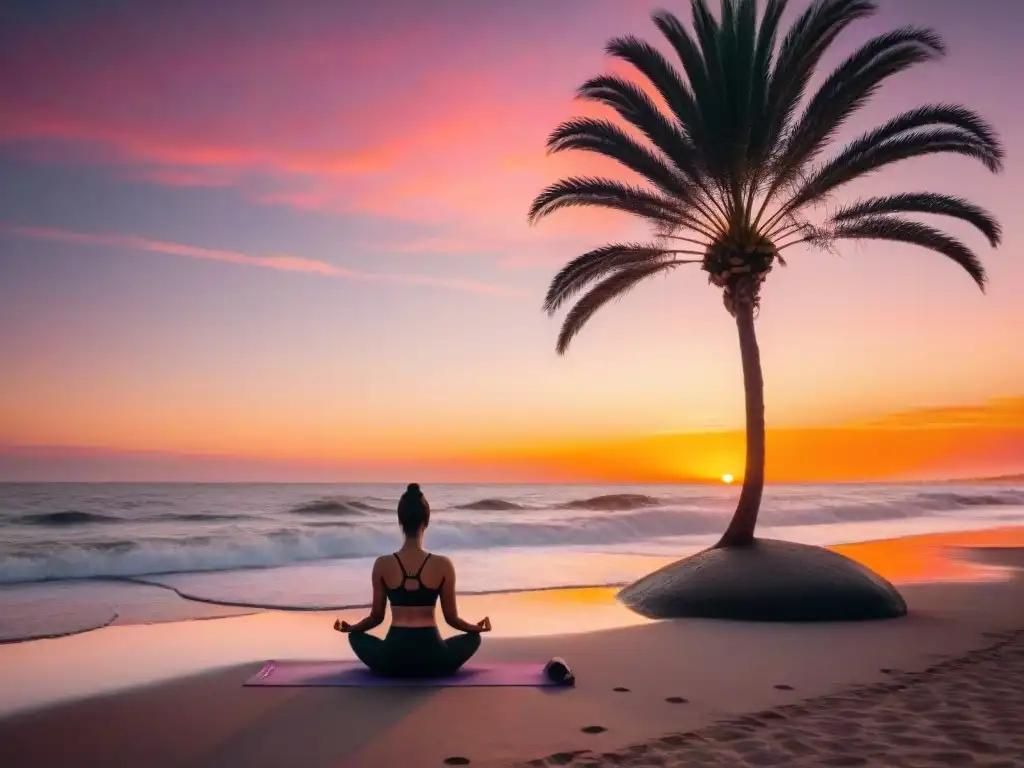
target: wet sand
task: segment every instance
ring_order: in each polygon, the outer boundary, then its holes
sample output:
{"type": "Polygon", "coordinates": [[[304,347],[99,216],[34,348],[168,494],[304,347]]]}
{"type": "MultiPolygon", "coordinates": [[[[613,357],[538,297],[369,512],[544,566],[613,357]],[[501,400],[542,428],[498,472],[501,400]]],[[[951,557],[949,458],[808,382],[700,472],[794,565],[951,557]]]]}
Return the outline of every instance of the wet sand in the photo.
{"type": "Polygon", "coordinates": [[[575,689],[450,688],[446,689],[242,688],[263,658],[348,658],[344,639],[327,629],[334,616],[273,613],[147,626],[112,627],[78,636],[0,647],[0,676],[9,702],[36,697],[33,709],[0,719],[0,766],[375,766],[464,764],[477,765],[907,765],[1024,765],[1018,717],[1024,706],[1024,586],[1019,571],[1024,529],[916,537],[840,548],[902,584],[912,615],[893,621],[828,625],[773,625],[707,621],[647,622],[613,603],[614,590],[573,590],[466,598],[463,614],[489,613],[497,626],[480,653],[481,660],[544,660],[556,654],[569,660],[580,679],[575,689]],[[109,685],[112,675],[125,690],[82,698],[109,685]]]}

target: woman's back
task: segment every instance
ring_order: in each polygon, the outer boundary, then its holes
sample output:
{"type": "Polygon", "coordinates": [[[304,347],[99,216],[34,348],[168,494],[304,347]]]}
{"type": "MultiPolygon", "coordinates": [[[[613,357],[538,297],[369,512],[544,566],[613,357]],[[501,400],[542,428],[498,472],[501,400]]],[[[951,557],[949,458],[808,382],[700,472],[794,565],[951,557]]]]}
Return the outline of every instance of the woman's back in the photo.
{"type": "Polygon", "coordinates": [[[447,577],[452,568],[447,558],[431,554],[418,547],[406,546],[397,552],[378,559],[381,580],[386,590],[392,613],[392,624],[398,626],[424,627],[436,625],[435,607],[447,577]]]}

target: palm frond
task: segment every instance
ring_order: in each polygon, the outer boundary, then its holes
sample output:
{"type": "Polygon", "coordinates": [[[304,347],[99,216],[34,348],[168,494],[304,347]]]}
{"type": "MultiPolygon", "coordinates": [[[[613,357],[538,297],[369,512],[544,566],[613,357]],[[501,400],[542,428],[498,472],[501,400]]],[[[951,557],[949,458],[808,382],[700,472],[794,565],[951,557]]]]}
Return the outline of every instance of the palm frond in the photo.
{"type": "Polygon", "coordinates": [[[674,268],[676,264],[639,264],[623,268],[603,280],[593,287],[578,300],[566,315],[559,333],[556,346],[558,354],[564,354],[572,340],[597,311],[610,301],[622,297],[643,280],[660,272],[674,268]]]}
{"type": "Polygon", "coordinates": [[[712,85],[707,65],[700,47],[680,20],[670,12],[659,10],[652,14],[652,21],[670,44],[679,58],[693,95],[697,119],[701,128],[699,136],[693,135],[695,145],[699,146],[705,168],[710,176],[716,179],[721,177],[724,149],[721,145],[721,134],[716,105],[720,94],[712,85]]]}
{"type": "Polygon", "coordinates": [[[678,122],[684,136],[692,143],[696,137],[702,136],[703,129],[693,95],[681,75],[662,53],[648,43],[632,35],[612,39],[606,46],[606,53],[630,64],[648,80],[653,84],[672,112],[678,122]]]}
{"type": "Polygon", "coordinates": [[[942,42],[930,29],[904,28],[878,36],[866,43],[844,61],[825,81],[809,102],[801,117],[788,136],[780,159],[777,164],[779,181],[784,183],[790,180],[832,140],[849,117],[867,102],[885,80],[919,63],[930,60],[944,51],[942,42]]]}
{"type": "Polygon", "coordinates": [[[591,118],[574,118],[563,123],[555,129],[548,139],[548,148],[551,153],[574,149],[594,152],[615,160],[649,181],[666,194],[687,200],[693,197],[693,184],[668,165],[665,160],[634,139],[610,120],[591,118]]]}
{"type": "Polygon", "coordinates": [[[803,98],[812,75],[827,48],[850,24],[873,14],[878,8],[869,0],[815,0],[792,25],[781,43],[771,77],[767,100],[769,110],[765,124],[767,147],[775,146],[786,133],[803,98]]]}
{"type": "Polygon", "coordinates": [[[751,137],[751,115],[753,111],[752,93],[757,33],[757,0],[738,0],[739,4],[729,37],[732,53],[723,60],[723,69],[729,91],[733,98],[732,112],[741,127],[742,145],[744,151],[740,154],[741,162],[746,156],[751,137]]]}
{"type": "Polygon", "coordinates": [[[743,194],[745,183],[750,171],[746,158],[751,138],[751,82],[756,34],[757,17],[755,0],[722,0],[721,20],[717,32],[718,41],[717,50],[721,78],[723,119],[729,128],[728,136],[723,137],[730,148],[729,183],[734,209],[739,210],[743,203],[743,194]]]}
{"type": "Polygon", "coordinates": [[[698,102],[706,101],[710,91],[707,68],[700,47],[677,16],[665,10],[657,10],[652,15],[652,21],[674,49],[681,62],[695,98],[698,102]]]}
{"type": "MultiPolygon", "coordinates": [[[[704,63],[710,85],[719,96],[714,103],[720,106],[728,106],[721,98],[725,93],[720,44],[720,25],[708,8],[704,0],[691,0],[691,14],[692,24],[704,63]]],[[[723,0],[723,9],[727,11],[732,9],[731,0],[723,0]]],[[[728,116],[726,112],[717,116],[720,121],[728,116]]]]}
{"type": "Polygon", "coordinates": [[[849,146],[815,172],[801,184],[782,208],[780,213],[787,213],[821,200],[836,188],[899,161],[940,153],[953,153],[977,159],[991,169],[1000,168],[1001,160],[990,145],[961,129],[932,128],[901,134],[880,143],[871,145],[861,141],[849,146]]]}
{"type": "Polygon", "coordinates": [[[651,98],[637,85],[617,76],[603,75],[587,80],[578,90],[578,97],[600,103],[612,108],[625,120],[644,134],[658,150],[676,165],[681,172],[692,178],[700,178],[699,156],[693,146],[673,123],[662,112],[651,98]]]}
{"type": "Polygon", "coordinates": [[[993,128],[982,118],[974,112],[960,105],[950,104],[935,104],[923,106],[901,113],[884,124],[853,141],[845,148],[844,152],[857,153],[908,132],[924,128],[957,128],[967,133],[990,148],[991,153],[996,162],[989,170],[996,171],[1001,170],[1004,151],[998,136],[993,128]]]}
{"type": "Polygon", "coordinates": [[[749,131],[746,152],[746,165],[748,170],[747,195],[744,214],[747,222],[751,221],[756,197],[767,181],[771,165],[768,161],[776,148],[770,143],[771,130],[767,127],[771,110],[768,100],[776,43],[781,17],[787,5],[787,0],[769,0],[757,30],[750,79],[749,131]]]}
{"type": "MultiPolygon", "coordinates": [[[[769,0],[758,28],[751,74],[750,109],[751,134],[747,154],[748,165],[753,169],[763,169],[772,148],[769,143],[768,116],[770,109],[768,96],[780,19],[787,5],[787,0],[769,0]]],[[[752,179],[751,184],[751,192],[755,190],[757,179],[752,179]]]]}
{"type": "Polygon", "coordinates": [[[627,243],[605,245],[578,256],[563,267],[552,280],[544,300],[543,308],[549,315],[554,313],[568,300],[581,291],[589,284],[613,272],[626,267],[663,263],[665,259],[676,255],[679,251],[649,243],[627,243]]]}
{"type": "Polygon", "coordinates": [[[916,245],[944,255],[962,267],[974,280],[984,292],[986,283],[986,274],[983,266],[975,254],[965,245],[958,240],[941,231],[921,223],[885,215],[876,215],[838,223],[826,235],[826,239],[877,239],[916,245]]]}
{"type": "Polygon", "coordinates": [[[561,208],[587,206],[608,208],[666,224],[676,225],[685,213],[673,200],[639,187],[604,178],[586,177],[570,177],[552,184],[540,193],[530,207],[528,218],[533,223],[561,208]]]}
{"type": "Polygon", "coordinates": [[[692,182],[689,202],[703,213],[713,227],[724,227],[727,212],[704,181],[708,176],[704,151],[698,149],[673,121],[665,115],[648,95],[635,84],[616,76],[604,75],[589,80],[578,89],[578,97],[601,103],[614,109],[622,118],[641,131],[661,154],[674,165],[679,172],[692,182]]]}
{"type": "Polygon", "coordinates": [[[711,165],[715,179],[725,201],[729,219],[736,216],[741,196],[740,189],[744,165],[740,159],[744,153],[741,149],[746,143],[746,124],[738,118],[740,94],[750,91],[734,80],[740,75],[735,64],[736,28],[736,12],[734,0],[721,0],[721,22],[714,17],[704,0],[691,0],[691,17],[692,25],[705,67],[711,91],[699,106],[712,132],[713,140],[708,141],[704,149],[713,160],[711,165]]]}
{"type": "Polygon", "coordinates": [[[1000,225],[993,215],[982,208],[962,198],[942,194],[926,193],[907,193],[881,197],[868,198],[845,206],[836,211],[831,218],[831,223],[852,222],[863,217],[872,217],[879,214],[914,213],[949,216],[969,223],[982,232],[994,248],[1001,242],[1002,230],[1000,225]]]}

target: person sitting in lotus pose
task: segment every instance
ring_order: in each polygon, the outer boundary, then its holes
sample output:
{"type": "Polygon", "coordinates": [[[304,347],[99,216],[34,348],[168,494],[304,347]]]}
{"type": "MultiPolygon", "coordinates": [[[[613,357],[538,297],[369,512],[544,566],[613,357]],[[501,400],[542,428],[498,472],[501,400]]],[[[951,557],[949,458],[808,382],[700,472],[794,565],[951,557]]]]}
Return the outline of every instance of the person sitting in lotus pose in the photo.
{"type": "Polygon", "coordinates": [[[455,568],[448,558],[430,553],[423,549],[423,537],[429,523],[430,507],[419,486],[414,483],[409,485],[398,504],[398,521],[406,539],[398,552],[377,558],[372,569],[372,607],[369,615],[355,625],[338,620],[334,629],[349,634],[350,645],[358,658],[375,673],[392,677],[433,677],[453,674],[477,651],[481,643],[480,634],[491,630],[489,617],[473,625],[459,618],[456,601],[455,568]],[[463,633],[445,640],[441,637],[435,618],[435,606],[439,596],[446,624],[463,633]],[[383,622],[386,602],[391,602],[392,622],[384,640],[366,633],[383,622]]]}

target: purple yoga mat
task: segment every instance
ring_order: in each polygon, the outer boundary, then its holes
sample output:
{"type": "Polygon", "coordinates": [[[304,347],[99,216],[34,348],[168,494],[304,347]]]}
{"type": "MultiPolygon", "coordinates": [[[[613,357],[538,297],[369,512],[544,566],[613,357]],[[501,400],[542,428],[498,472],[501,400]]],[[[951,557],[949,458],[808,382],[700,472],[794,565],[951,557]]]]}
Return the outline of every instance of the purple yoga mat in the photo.
{"type": "Polygon", "coordinates": [[[249,686],[310,687],[314,686],[337,687],[448,687],[517,686],[536,687],[557,685],[545,676],[542,663],[498,663],[467,665],[452,676],[426,679],[401,679],[381,677],[373,674],[357,661],[271,661],[265,663],[262,669],[243,684],[249,686]]]}

